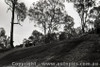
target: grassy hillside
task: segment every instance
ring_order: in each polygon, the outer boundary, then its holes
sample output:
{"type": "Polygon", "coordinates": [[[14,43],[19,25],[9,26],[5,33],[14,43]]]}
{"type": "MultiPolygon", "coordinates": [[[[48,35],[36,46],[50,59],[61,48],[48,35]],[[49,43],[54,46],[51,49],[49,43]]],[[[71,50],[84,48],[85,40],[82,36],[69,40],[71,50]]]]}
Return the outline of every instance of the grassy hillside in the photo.
{"type": "MultiPolygon", "coordinates": [[[[89,64],[89,61],[92,65],[93,62],[98,63],[96,62],[100,63],[100,37],[98,35],[94,34],[87,34],[89,35],[84,35],[80,37],[71,39],[70,40],[66,40],[57,42],[44,45],[40,46],[24,48],[20,48],[16,49],[17,48],[7,51],[6,51],[2,53],[0,53],[0,65],[3,66],[12,65],[12,62],[16,62],[16,63],[18,62],[23,63],[28,62],[26,63],[31,62],[36,62],[37,66],[28,66],[31,67],[93,67],[93,65],[85,66],[86,65],[80,66],[68,65],[64,65],[64,63],[70,63],[74,62],[79,63],[88,62],[89,64]],[[44,62],[45,63],[47,62],[52,64],[48,65],[43,65],[43,63],[41,66],[41,62],[42,63],[44,62]],[[61,64],[58,64],[59,63],[61,64]]],[[[99,65],[95,65],[94,67],[100,67],[99,65]]],[[[15,67],[20,67],[16,65],[15,67]]],[[[27,65],[26,67],[28,67],[27,65]]]]}

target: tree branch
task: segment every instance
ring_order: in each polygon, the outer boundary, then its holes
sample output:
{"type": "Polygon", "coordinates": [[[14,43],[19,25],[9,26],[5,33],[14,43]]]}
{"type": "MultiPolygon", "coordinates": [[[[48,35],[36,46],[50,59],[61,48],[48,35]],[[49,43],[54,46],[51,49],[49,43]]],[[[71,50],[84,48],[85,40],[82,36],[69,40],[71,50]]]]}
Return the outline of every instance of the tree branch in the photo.
{"type": "Polygon", "coordinates": [[[15,23],[13,24],[18,24],[22,26],[20,23],[15,23]]]}

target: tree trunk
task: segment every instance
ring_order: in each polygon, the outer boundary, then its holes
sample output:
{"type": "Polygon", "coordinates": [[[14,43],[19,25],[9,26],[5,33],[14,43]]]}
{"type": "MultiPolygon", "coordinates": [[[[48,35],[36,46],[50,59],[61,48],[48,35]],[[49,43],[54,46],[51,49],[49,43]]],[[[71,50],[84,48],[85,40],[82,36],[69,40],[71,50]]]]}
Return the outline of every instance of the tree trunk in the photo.
{"type": "Polygon", "coordinates": [[[44,35],[46,35],[46,29],[44,27],[44,35]]]}
{"type": "Polygon", "coordinates": [[[14,48],[13,41],[13,37],[14,25],[14,15],[15,7],[15,3],[13,3],[12,14],[11,25],[11,29],[10,38],[11,36],[10,43],[12,48],[14,48]]]}
{"type": "Polygon", "coordinates": [[[82,16],[81,21],[82,33],[84,33],[85,32],[84,27],[84,19],[83,21],[84,18],[82,16]]]}
{"type": "Polygon", "coordinates": [[[82,28],[82,32],[85,33],[85,27],[84,16],[84,5],[83,8],[81,20],[82,28]]]}
{"type": "Polygon", "coordinates": [[[49,27],[48,33],[52,34],[50,33],[52,33],[50,28],[52,27],[49,27]]]}
{"type": "Polygon", "coordinates": [[[85,26],[84,22],[84,18],[83,16],[81,23],[82,21],[82,32],[85,33],[85,26]]]}
{"type": "Polygon", "coordinates": [[[46,23],[45,21],[43,25],[44,29],[44,35],[46,35],[46,23]]]}

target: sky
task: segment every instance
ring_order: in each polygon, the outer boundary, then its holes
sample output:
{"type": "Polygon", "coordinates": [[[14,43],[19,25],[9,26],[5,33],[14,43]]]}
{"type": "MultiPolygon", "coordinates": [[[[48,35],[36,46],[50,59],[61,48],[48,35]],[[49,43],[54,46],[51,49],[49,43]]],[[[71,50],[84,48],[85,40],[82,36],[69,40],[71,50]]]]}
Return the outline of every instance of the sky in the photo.
{"type": "MultiPolygon", "coordinates": [[[[24,38],[28,38],[31,34],[33,30],[37,29],[38,31],[42,32],[42,30],[40,28],[34,27],[34,23],[29,21],[29,20],[27,17],[24,22],[21,22],[21,25],[23,26],[18,25],[14,25],[14,45],[18,45],[21,44],[24,38]]],[[[7,13],[7,9],[9,6],[5,4],[4,0],[0,0],[0,27],[3,27],[6,31],[6,35],[9,36],[10,36],[10,29],[11,15],[11,11],[8,11],[7,13]]],[[[69,3],[65,2],[64,4],[66,4],[65,7],[66,10],[68,14],[74,18],[75,25],[74,26],[75,28],[80,26],[80,18],[77,12],[76,13],[76,9],[73,7],[73,3],[69,3]]],[[[32,5],[32,3],[37,1],[39,0],[19,0],[20,2],[24,2],[28,8],[32,5]]],[[[16,23],[16,20],[15,21],[16,23]]]]}

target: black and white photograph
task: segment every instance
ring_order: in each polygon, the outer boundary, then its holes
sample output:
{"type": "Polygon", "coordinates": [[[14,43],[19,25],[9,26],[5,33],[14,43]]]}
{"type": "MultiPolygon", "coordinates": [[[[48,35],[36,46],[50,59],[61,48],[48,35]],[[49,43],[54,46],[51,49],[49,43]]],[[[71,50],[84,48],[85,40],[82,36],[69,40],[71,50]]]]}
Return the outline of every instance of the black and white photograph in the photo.
{"type": "Polygon", "coordinates": [[[0,0],[0,67],[100,67],[100,0],[0,0]]]}

